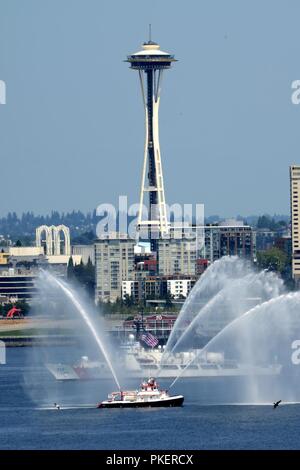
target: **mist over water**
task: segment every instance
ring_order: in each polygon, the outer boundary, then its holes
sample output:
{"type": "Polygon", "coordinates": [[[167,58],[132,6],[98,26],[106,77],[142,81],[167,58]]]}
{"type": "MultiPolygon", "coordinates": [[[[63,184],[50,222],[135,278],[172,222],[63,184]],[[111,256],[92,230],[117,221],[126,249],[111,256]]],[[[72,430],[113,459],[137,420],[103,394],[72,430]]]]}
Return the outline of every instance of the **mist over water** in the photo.
{"type": "Polygon", "coordinates": [[[300,398],[299,382],[300,378],[300,292],[294,292],[280,295],[254,307],[227,325],[195,355],[172,383],[170,388],[177,382],[184,371],[190,367],[193,363],[206,357],[208,353],[222,352],[226,360],[233,361],[241,368],[245,368],[247,372],[243,380],[236,382],[233,394],[239,402],[258,403],[267,403],[280,399],[286,402],[298,402],[300,398]]]}
{"type": "Polygon", "coordinates": [[[241,363],[254,367],[276,365],[281,368],[280,374],[267,384],[261,385],[259,377],[250,373],[247,393],[253,402],[264,402],[274,396],[274,400],[279,399],[292,402],[299,401],[300,397],[299,383],[300,377],[300,292],[295,292],[282,295],[252,309],[230,324],[206,345],[203,352],[207,352],[215,350],[223,350],[226,357],[236,359],[241,363]]]}
{"type": "Polygon", "coordinates": [[[225,257],[210,266],[194,287],[189,297],[185,303],[176,322],[160,364],[172,363],[176,358],[177,353],[190,351],[192,355],[172,382],[170,388],[181,383],[180,379],[189,368],[196,364],[206,364],[206,360],[217,361],[210,366],[220,371],[220,379],[224,381],[218,390],[226,403],[232,396],[238,403],[261,403],[281,399],[287,402],[296,402],[300,400],[299,380],[300,376],[300,292],[286,292],[283,282],[275,273],[257,270],[248,263],[236,257],[225,257]],[[232,372],[232,376],[225,378],[228,367],[232,372]]]}
{"type": "Polygon", "coordinates": [[[294,292],[279,296],[253,308],[231,323],[212,339],[202,351],[209,351],[215,349],[222,349],[229,358],[238,358],[241,362],[253,365],[279,363],[287,369],[294,369],[292,359],[293,350],[292,343],[300,339],[300,292],[294,292]]]}
{"type": "Polygon", "coordinates": [[[234,279],[237,279],[244,275],[250,271],[249,263],[237,257],[224,257],[212,263],[201,276],[193,288],[185,302],[180,312],[175,325],[169,337],[166,347],[166,352],[171,350],[177,341],[180,334],[199,312],[202,307],[222,289],[234,279]]]}
{"type": "Polygon", "coordinates": [[[257,271],[252,267],[250,262],[235,256],[226,256],[214,262],[203,274],[195,285],[182,308],[166,345],[164,358],[168,352],[175,352],[183,347],[192,346],[192,338],[195,334],[208,337],[212,337],[231,321],[254,306],[276,296],[284,292],[283,281],[274,273],[263,271],[257,271]]]}
{"type": "MultiPolygon", "coordinates": [[[[213,264],[199,280],[182,309],[169,340],[167,353],[162,355],[166,362],[172,350],[174,358],[178,352],[192,351],[194,355],[188,366],[175,373],[177,377],[163,379],[161,385],[170,388],[170,381],[177,385],[173,390],[180,394],[183,389],[186,396],[204,403],[269,403],[278,399],[295,403],[300,400],[299,382],[300,344],[300,293],[286,293],[281,279],[274,273],[254,270],[250,264],[236,257],[226,257],[213,264]],[[224,375],[222,371],[216,377],[194,376],[192,390],[187,387],[187,378],[180,380],[183,372],[194,363],[202,362],[209,353],[221,353],[232,369],[236,368],[237,374],[224,375]],[[203,336],[206,343],[201,343],[203,336]]],[[[124,366],[126,352],[121,358],[120,350],[106,333],[104,324],[95,308],[78,289],[48,274],[43,274],[39,281],[40,294],[43,299],[43,314],[60,328],[71,328],[77,343],[74,347],[26,348],[31,361],[40,364],[33,374],[26,373],[24,387],[37,405],[60,403],[76,405],[95,403],[112,391],[115,382],[119,388],[121,378],[123,387],[137,388],[139,379],[135,374],[131,376],[124,366]],[[44,366],[48,363],[63,363],[72,365],[85,354],[92,360],[110,361],[112,369],[108,379],[91,381],[60,382],[51,376],[44,366]],[[96,338],[100,339],[102,348],[96,338]]]]}
{"type": "Polygon", "coordinates": [[[100,313],[79,286],[67,283],[47,272],[41,272],[40,276],[36,283],[41,301],[32,308],[32,316],[40,319],[38,333],[43,339],[40,346],[36,346],[32,348],[24,348],[24,353],[28,366],[23,378],[24,391],[37,406],[53,406],[53,403],[78,405],[96,403],[107,396],[116,386],[120,388],[120,376],[123,380],[119,348],[114,339],[110,337],[106,331],[107,327],[100,313]],[[106,369],[104,380],[57,380],[48,370],[48,364],[73,366],[80,363],[84,357],[101,364],[106,364],[106,369]],[[60,337],[58,344],[49,346],[49,342],[56,336],[60,337]]]}
{"type": "Polygon", "coordinates": [[[97,328],[88,312],[84,307],[77,297],[74,291],[63,282],[51,274],[47,272],[43,272],[42,275],[49,284],[53,283],[57,285],[71,301],[79,313],[89,329],[99,349],[103,355],[111,371],[113,377],[119,390],[121,388],[115,371],[108,352],[108,348],[104,343],[104,339],[102,339],[99,331],[97,331],[97,328]]]}
{"type": "Polygon", "coordinates": [[[197,339],[202,336],[210,338],[214,336],[232,321],[240,316],[251,308],[279,295],[284,292],[283,282],[278,276],[270,272],[263,271],[249,273],[239,279],[233,279],[231,283],[227,284],[203,306],[187,327],[180,333],[177,342],[172,346],[171,353],[173,353],[181,350],[185,350],[193,345],[197,348],[197,339]]]}

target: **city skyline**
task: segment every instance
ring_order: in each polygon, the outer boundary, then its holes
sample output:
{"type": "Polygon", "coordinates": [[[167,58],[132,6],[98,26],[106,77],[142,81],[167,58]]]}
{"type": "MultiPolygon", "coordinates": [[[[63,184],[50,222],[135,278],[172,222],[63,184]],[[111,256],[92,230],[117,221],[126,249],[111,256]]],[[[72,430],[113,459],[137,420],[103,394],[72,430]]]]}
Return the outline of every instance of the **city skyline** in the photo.
{"type": "Polygon", "coordinates": [[[298,36],[297,13],[300,8],[294,1],[287,7],[279,2],[252,3],[242,7],[233,1],[223,2],[191,2],[188,8],[177,2],[153,3],[153,12],[138,7],[141,2],[133,1],[129,6],[115,1],[106,6],[92,0],[88,10],[79,2],[54,2],[41,8],[37,1],[30,0],[22,11],[15,1],[3,2],[0,24],[0,79],[6,82],[6,104],[0,106],[1,139],[1,153],[5,176],[0,188],[0,216],[14,210],[19,214],[28,210],[45,215],[53,209],[61,211],[78,210],[91,211],[103,202],[116,204],[119,194],[127,194],[132,202],[138,202],[144,132],[140,116],[142,106],[138,87],[122,62],[128,51],[134,53],[148,37],[148,24],[152,23],[152,37],[166,49],[175,53],[179,60],[175,73],[171,71],[166,77],[161,107],[161,145],[165,182],[166,202],[171,203],[204,203],[206,215],[218,214],[227,218],[238,214],[289,213],[289,165],[297,163],[298,149],[297,133],[300,109],[291,102],[291,83],[300,77],[296,61],[298,36]],[[164,28],[172,6],[175,22],[164,28]],[[271,6],[273,16],[270,24],[269,13],[271,6]],[[113,14],[117,6],[119,15],[113,14]],[[155,14],[159,5],[160,15],[155,14]]]}

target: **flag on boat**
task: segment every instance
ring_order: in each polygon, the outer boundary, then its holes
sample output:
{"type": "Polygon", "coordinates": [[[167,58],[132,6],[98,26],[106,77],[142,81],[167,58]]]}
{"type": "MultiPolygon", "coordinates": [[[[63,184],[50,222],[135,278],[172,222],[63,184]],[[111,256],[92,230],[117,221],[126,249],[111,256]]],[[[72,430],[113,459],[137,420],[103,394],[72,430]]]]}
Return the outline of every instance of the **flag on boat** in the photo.
{"type": "Polygon", "coordinates": [[[159,343],[158,339],[150,333],[143,333],[141,337],[141,340],[149,346],[153,348],[154,347],[159,343]]]}

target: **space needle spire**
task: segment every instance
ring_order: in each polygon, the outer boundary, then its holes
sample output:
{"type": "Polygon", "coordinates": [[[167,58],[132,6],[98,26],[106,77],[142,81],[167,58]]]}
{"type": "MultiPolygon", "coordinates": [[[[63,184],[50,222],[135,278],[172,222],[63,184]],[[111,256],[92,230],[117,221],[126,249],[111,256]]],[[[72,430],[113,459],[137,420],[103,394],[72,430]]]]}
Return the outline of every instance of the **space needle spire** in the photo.
{"type": "Polygon", "coordinates": [[[173,55],[160,50],[160,46],[151,40],[151,25],[149,25],[149,40],[142,45],[142,50],[127,57],[127,62],[131,64],[131,69],[138,70],[145,113],[145,135],[144,158],[140,196],[137,228],[141,235],[148,231],[152,251],[157,251],[157,239],[166,236],[169,231],[169,227],[165,199],[163,175],[159,141],[159,128],[158,117],[161,87],[163,71],[170,68],[172,63],[176,61],[173,55]],[[148,203],[150,207],[146,218],[143,209],[145,195],[149,195],[148,203]]]}

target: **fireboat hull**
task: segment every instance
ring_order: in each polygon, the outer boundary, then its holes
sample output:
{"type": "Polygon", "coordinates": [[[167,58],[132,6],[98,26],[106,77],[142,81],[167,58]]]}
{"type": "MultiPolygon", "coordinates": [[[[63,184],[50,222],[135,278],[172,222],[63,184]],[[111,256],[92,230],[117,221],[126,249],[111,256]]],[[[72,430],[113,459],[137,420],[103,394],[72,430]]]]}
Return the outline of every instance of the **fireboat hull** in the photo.
{"type": "Polygon", "coordinates": [[[104,401],[98,404],[97,408],[138,408],[161,407],[177,407],[182,406],[184,399],[182,395],[178,396],[170,397],[164,399],[139,401],[140,400],[134,401],[111,401],[113,402],[108,401],[104,401]]]}

